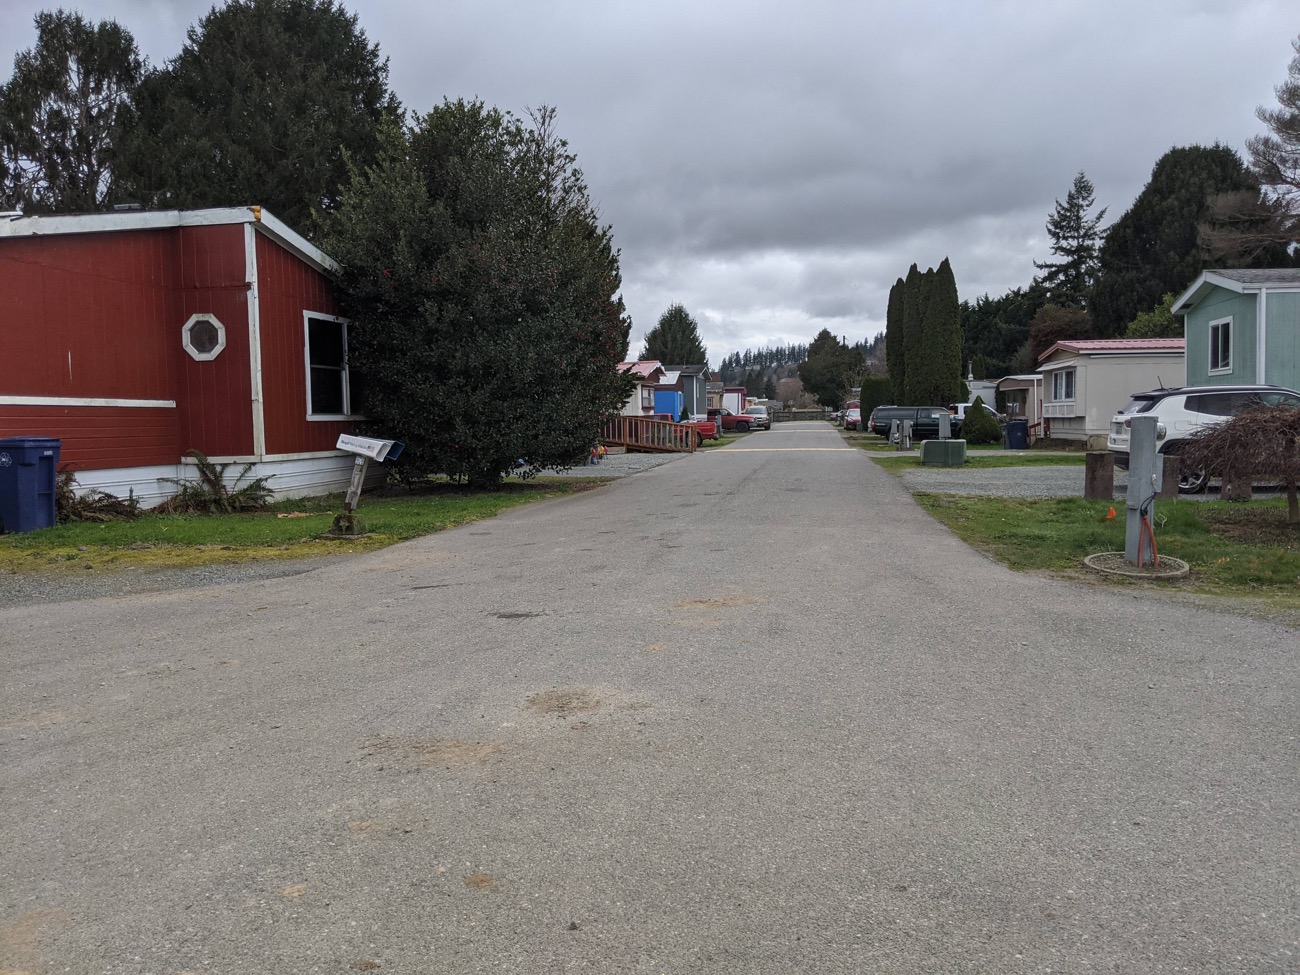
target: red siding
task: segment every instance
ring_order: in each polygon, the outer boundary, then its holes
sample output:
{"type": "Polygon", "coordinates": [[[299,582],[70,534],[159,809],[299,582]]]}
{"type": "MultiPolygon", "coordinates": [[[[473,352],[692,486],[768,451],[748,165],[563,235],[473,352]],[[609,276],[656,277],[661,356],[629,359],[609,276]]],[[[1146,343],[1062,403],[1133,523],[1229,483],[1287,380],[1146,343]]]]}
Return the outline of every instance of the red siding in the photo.
{"type": "Polygon", "coordinates": [[[23,436],[55,437],[61,440],[61,467],[65,462],[75,470],[90,470],[126,467],[174,464],[181,458],[178,448],[179,422],[177,409],[86,407],[54,407],[8,406],[0,408],[0,437],[23,436]]]}
{"type": "Polygon", "coordinates": [[[3,352],[0,356],[0,391],[9,395],[149,399],[175,399],[174,343],[159,341],[169,322],[174,322],[179,337],[175,291],[176,269],[170,253],[171,231],[139,231],[131,233],[109,233],[8,239],[0,250],[0,325],[3,329],[3,352]]]}
{"type": "Polygon", "coordinates": [[[174,332],[167,340],[179,364],[178,400],[181,407],[182,451],[193,446],[211,456],[248,456],[253,450],[248,325],[248,297],[243,224],[182,228],[176,231],[180,309],[174,332]],[[226,347],[214,361],[194,361],[181,346],[180,331],[190,316],[197,313],[214,314],[225,327],[226,347]]]}
{"type": "Polygon", "coordinates": [[[346,422],[308,422],[307,411],[304,310],[333,315],[337,313],[329,283],[325,276],[259,233],[257,243],[264,406],[267,452],[273,454],[333,450],[340,433],[351,432],[353,424],[346,422]]]}
{"type": "MultiPolygon", "coordinates": [[[[248,455],[254,452],[245,224],[7,238],[0,241],[0,396],[176,401],[176,409],[100,407],[0,406],[0,435],[47,435],[64,440],[63,459],[84,469],[175,463],[192,446],[212,456],[248,455]],[[225,327],[226,347],[215,360],[197,363],[183,350],[182,329],[191,314],[214,314],[225,327]]],[[[337,312],[327,278],[265,236],[256,233],[267,450],[271,454],[330,450],[351,423],[307,422],[303,311],[337,312]]]]}

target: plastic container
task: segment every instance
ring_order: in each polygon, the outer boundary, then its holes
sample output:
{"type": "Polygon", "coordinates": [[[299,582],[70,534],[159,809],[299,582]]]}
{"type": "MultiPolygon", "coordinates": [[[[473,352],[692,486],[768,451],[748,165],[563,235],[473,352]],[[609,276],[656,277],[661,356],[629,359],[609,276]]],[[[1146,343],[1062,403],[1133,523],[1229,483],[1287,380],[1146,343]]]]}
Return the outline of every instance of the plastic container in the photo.
{"type": "Polygon", "coordinates": [[[62,441],[43,437],[12,437],[0,439],[0,532],[25,532],[53,526],[56,522],[56,475],[62,441]]]}

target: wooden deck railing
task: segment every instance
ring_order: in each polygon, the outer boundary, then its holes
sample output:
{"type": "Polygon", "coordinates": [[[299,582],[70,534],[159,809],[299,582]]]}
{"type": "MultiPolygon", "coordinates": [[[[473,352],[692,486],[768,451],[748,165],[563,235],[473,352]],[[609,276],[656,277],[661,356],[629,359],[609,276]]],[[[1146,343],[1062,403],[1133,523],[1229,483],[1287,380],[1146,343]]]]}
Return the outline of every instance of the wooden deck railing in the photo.
{"type": "Polygon", "coordinates": [[[692,426],[638,417],[620,416],[612,419],[607,423],[603,435],[603,442],[608,446],[620,445],[634,451],[661,452],[694,452],[696,448],[697,432],[692,426]]]}

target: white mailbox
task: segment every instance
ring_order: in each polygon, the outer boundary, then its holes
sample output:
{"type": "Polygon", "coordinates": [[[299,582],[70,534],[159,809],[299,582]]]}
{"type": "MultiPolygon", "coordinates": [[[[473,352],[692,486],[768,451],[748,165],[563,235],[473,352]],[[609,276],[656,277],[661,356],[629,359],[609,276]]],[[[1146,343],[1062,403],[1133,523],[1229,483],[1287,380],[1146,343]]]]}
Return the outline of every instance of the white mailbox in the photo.
{"type": "Polygon", "coordinates": [[[340,436],[336,444],[337,449],[344,450],[354,455],[354,464],[350,483],[345,500],[345,514],[335,518],[332,530],[333,534],[354,536],[364,533],[364,523],[354,513],[357,506],[370,460],[380,461],[395,460],[402,452],[405,445],[397,441],[361,437],[345,434],[340,436]]]}
{"type": "Polygon", "coordinates": [[[335,448],[347,451],[356,455],[381,462],[399,456],[404,446],[398,441],[367,438],[343,434],[339,438],[335,448]]]}

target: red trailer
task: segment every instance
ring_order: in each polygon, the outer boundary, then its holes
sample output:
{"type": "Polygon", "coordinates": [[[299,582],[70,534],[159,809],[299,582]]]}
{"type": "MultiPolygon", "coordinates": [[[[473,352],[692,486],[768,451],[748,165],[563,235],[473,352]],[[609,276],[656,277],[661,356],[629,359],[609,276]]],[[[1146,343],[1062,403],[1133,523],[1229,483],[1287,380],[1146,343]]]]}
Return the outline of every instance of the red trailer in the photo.
{"type": "Polygon", "coordinates": [[[191,447],[219,462],[253,463],[252,476],[274,475],[271,487],[289,497],[346,489],[353,459],[334,447],[340,434],[354,431],[345,320],[338,315],[328,277],[337,267],[327,255],[258,206],[190,211],[138,211],[69,216],[0,216],[0,313],[4,353],[0,358],[0,437],[34,435],[61,439],[63,465],[75,470],[79,485],[156,503],[176,490],[166,479],[185,477],[191,447]]]}

